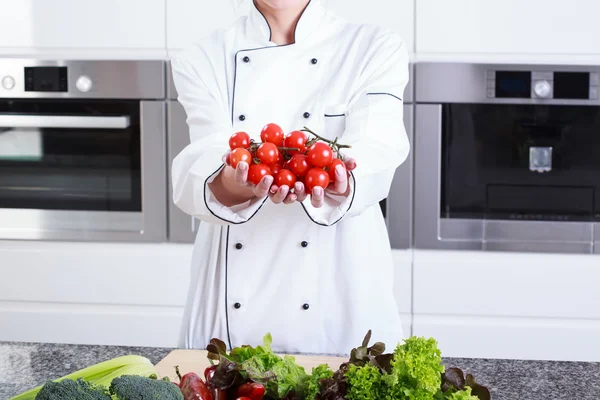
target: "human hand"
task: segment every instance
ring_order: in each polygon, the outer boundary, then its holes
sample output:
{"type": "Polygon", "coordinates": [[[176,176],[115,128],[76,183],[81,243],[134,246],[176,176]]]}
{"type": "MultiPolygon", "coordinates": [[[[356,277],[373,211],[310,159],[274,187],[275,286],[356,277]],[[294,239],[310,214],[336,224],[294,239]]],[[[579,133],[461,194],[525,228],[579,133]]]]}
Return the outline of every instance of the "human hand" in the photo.
{"type": "Polygon", "coordinates": [[[263,177],[258,184],[255,185],[248,181],[249,165],[247,162],[243,161],[238,162],[235,169],[231,166],[230,161],[229,152],[223,156],[223,161],[226,165],[222,172],[222,182],[227,191],[233,195],[248,200],[254,197],[258,197],[261,198],[269,195],[269,190],[273,183],[273,177],[269,175],[263,177]]]}
{"type": "MultiPolygon", "coordinates": [[[[322,207],[324,204],[325,193],[330,193],[330,194],[347,196],[349,194],[348,173],[356,168],[356,161],[352,158],[345,158],[343,165],[341,164],[337,165],[335,171],[335,180],[328,185],[328,187],[324,189],[318,186],[313,188],[311,195],[311,203],[313,207],[318,208],[322,207]]],[[[303,202],[308,195],[302,182],[297,182],[295,185],[294,191],[297,197],[297,201],[303,202]]]]}

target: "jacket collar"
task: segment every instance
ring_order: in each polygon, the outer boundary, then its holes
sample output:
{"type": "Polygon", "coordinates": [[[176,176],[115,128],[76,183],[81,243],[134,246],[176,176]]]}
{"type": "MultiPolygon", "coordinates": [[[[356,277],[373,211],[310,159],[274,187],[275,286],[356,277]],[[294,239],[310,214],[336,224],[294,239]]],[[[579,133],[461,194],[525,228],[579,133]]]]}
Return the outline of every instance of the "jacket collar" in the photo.
{"type": "MultiPolygon", "coordinates": [[[[326,13],[325,9],[321,3],[321,0],[310,0],[308,4],[300,17],[295,30],[295,43],[301,42],[305,39],[316,29],[326,13]]],[[[251,0],[252,4],[250,5],[248,21],[249,21],[249,26],[253,33],[258,35],[263,40],[271,42],[271,30],[265,17],[257,8],[253,0],[251,0]]]]}

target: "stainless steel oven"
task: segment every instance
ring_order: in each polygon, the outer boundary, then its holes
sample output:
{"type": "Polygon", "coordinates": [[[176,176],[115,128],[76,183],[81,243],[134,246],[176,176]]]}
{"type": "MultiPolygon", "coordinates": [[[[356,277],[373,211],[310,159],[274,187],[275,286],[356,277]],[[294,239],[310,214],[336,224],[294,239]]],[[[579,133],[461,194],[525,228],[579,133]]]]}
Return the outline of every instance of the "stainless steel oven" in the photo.
{"type": "Polygon", "coordinates": [[[0,239],[119,241],[164,241],[166,237],[166,199],[165,69],[163,61],[46,61],[22,59],[0,59],[0,239]]]}
{"type": "MultiPolygon", "coordinates": [[[[186,120],[186,112],[177,100],[177,92],[172,79],[170,63],[167,63],[167,113],[168,139],[169,213],[169,241],[193,244],[200,221],[180,211],[172,200],[171,166],[174,158],[180,153],[189,142],[189,132],[186,120]]],[[[412,205],[413,153],[412,148],[408,158],[397,170],[388,198],[379,203],[386,219],[392,247],[398,249],[406,249],[412,246],[412,205]]],[[[413,142],[413,97],[414,87],[412,78],[414,67],[411,63],[410,68],[411,79],[405,91],[404,102],[404,121],[411,146],[413,142]]]]}
{"type": "Polygon", "coordinates": [[[445,63],[419,63],[416,68],[415,117],[416,128],[415,197],[415,244],[417,248],[580,253],[600,253],[600,101],[598,97],[600,66],[504,65],[445,63]]]}

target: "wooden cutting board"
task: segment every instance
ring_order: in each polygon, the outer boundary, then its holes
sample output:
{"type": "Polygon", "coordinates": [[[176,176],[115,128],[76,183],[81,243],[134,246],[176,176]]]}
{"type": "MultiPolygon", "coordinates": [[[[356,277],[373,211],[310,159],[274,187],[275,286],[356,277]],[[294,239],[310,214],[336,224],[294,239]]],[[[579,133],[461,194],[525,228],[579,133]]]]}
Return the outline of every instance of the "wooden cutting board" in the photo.
{"type": "MultiPolygon", "coordinates": [[[[175,366],[178,365],[181,374],[183,375],[189,372],[195,372],[203,377],[204,370],[210,365],[207,355],[207,351],[203,350],[175,350],[170,353],[156,365],[157,372],[160,378],[167,376],[172,381],[179,382],[175,370],[175,366]]],[[[346,358],[319,356],[308,356],[294,355],[298,364],[304,367],[309,374],[312,370],[312,368],[322,364],[328,364],[333,370],[337,370],[340,365],[348,359],[346,358]]]]}

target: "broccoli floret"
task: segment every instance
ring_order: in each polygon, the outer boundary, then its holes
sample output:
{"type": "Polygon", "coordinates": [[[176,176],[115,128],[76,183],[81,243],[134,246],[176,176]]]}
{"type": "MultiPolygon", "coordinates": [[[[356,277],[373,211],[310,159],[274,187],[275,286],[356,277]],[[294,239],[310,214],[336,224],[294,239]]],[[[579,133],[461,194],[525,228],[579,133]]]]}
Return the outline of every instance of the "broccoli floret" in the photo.
{"type": "Polygon", "coordinates": [[[34,400],[111,400],[111,397],[107,391],[102,387],[95,386],[81,378],[77,380],[66,379],[59,382],[48,381],[41,389],[36,396],[34,400]]]}
{"type": "Polygon", "coordinates": [[[162,380],[158,380],[134,375],[125,375],[112,380],[110,387],[110,393],[115,396],[119,400],[184,400],[183,394],[176,384],[162,380]]]}

